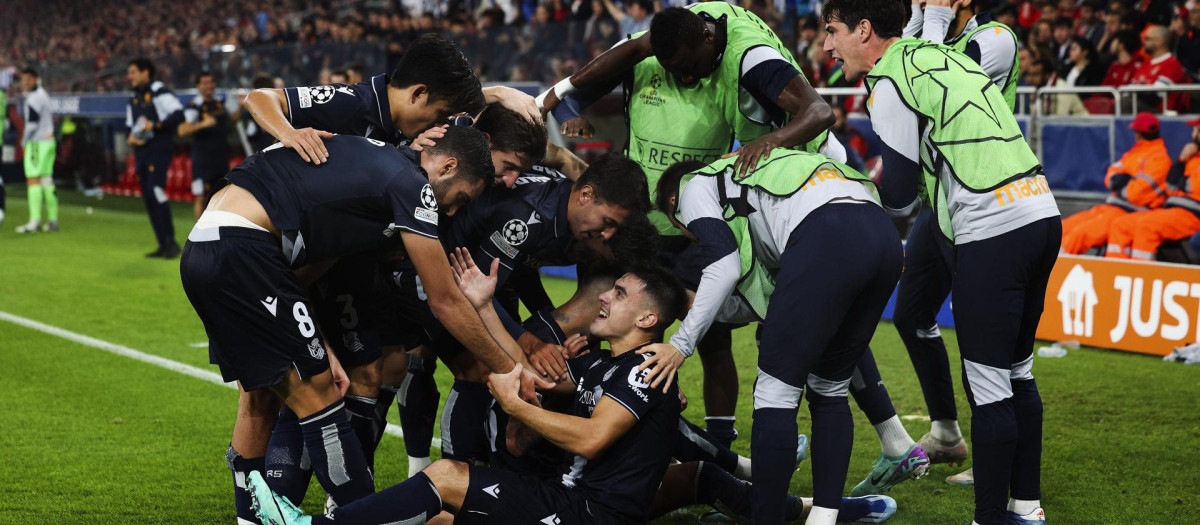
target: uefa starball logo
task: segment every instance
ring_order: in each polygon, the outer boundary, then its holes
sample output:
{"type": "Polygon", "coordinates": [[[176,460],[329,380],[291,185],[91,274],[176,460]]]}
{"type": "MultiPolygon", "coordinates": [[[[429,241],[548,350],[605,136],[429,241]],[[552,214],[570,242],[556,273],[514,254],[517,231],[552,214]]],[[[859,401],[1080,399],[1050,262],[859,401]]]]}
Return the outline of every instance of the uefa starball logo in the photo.
{"type": "Polygon", "coordinates": [[[430,185],[426,184],[421,190],[420,195],[421,204],[426,208],[436,211],[438,208],[438,204],[436,200],[436,197],[430,185]]]}

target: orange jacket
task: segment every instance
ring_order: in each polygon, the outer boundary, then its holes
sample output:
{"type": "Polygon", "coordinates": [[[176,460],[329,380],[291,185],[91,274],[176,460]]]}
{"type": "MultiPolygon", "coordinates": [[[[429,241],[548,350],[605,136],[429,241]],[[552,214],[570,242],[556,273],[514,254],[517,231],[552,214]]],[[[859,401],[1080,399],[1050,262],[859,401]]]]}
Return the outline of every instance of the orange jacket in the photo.
{"type": "Polygon", "coordinates": [[[1166,177],[1172,165],[1172,161],[1161,138],[1153,140],[1140,140],[1116,163],[1110,166],[1105,178],[1106,187],[1113,189],[1113,176],[1123,173],[1132,177],[1126,185],[1109,197],[1108,202],[1129,209],[1138,209],[1159,208],[1167,199],[1166,186],[1166,177]]]}
{"type": "Polygon", "coordinates": [[[1166,207],[1183,207],[1200,216],[1200,154],[1196,154],[1183,167],[1181,180],[1169,180],[1168,188],[1172,195],[1167,199],[1166,207]]]}

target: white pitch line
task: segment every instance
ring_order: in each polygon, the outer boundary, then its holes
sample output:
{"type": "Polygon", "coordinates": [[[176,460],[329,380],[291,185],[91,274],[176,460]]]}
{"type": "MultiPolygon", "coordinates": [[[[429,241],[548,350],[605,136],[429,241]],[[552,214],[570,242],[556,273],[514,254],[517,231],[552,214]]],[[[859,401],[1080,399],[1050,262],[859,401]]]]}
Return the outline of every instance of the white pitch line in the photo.
{"type": "MultiPolygon", "coordinates": [[[[236,384],[225,382],[219,373],[190,365],[84,335],[6,312],[0,310],[0,319],[17,325],[104,351],[186,375],[214,384],[233,389],[237,388],[236,384]]],[[[400,426],[388,423],[384,433],[403,438],[403,432],[400,426]]],[[[441,444],[440,438],[434,437],[432,445],[440,448],[441,444]]]]}

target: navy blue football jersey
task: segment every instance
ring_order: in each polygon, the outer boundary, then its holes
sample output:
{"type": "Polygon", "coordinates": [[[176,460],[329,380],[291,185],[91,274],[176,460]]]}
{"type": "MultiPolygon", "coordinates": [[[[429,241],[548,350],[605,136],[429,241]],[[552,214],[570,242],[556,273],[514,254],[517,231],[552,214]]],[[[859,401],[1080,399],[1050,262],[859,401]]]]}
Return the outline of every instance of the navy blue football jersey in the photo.
{"type": "Polygon", "coordinates": [[[212,116],[217,122],[215,126],[197,131],[193,134],[192,155],[193,165],[215,164],[224,168],[228,167],[229,150],[226,137],[229,114],[223,102],[217,98],[207,102],[198,96],[191,100],[184,110],[185,120],[191,123],[197,123],[203,120],[205,116],[212,116]]]}
{"type": "Polygon", "coordinates": [[[274,226],[282,233],[284,253],[294,268],[308,264],[399,243],[398,231],[406,231],[437,239],[439,218],[437,201],[426,174],[419,164],[420,154],[406,148],[398,149],[371,139],[340,135],[324,141],[331,155],[325,164],[311,165],[293,152],[276,145],[248,158],[226,176],[230,183],[249,190],[264,207],[274,226]]]}
{"type": "Polygon", "coordinates": [[[614,358],[606,352],[590,359],[579,358],[568,361],[568,370],[577,387],[572,415],[589,419],[596,405],[604,397],[608,397],[630,411],[638,421],[628,432],[611,445],[598,457],[588,460],[580,456],[570,456],[562,471],[561,483],[565,486],[580,491],[593,503],[632,522],[645,522],[658,488],[676,446],[680,411],[678,389],[674,383],[666,394],[659,388],[651,388],[644,380],[647,371],[639,371],[638,367],[650,354],[637,354],[631,351],[614,358]]]}
{"type": "Polygon", "coordinates": [[[289,120],[294,128],[308,127],[333,133],[362,136],[396,145],[405,145],[409,141],[392,123],[387,91],[387,75],[378,75],[365,82],[351,85],[338,84],[310,87],[290,87],[284,89],[289,109],[289,120]]]}

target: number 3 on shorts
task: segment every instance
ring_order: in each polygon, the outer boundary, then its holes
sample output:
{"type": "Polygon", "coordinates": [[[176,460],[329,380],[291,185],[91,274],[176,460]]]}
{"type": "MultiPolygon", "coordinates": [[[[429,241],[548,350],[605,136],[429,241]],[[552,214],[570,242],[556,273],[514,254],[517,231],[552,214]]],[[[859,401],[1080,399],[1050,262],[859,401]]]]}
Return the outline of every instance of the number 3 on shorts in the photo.
{"type": "Polygon", "coordinates": [[[298,327],[301,335],[306,338],[315,336],[315,327],[304,303],[300,302],[295,302],[293,308],[293,313],[294,317],[298,323],[298,327]]]}

